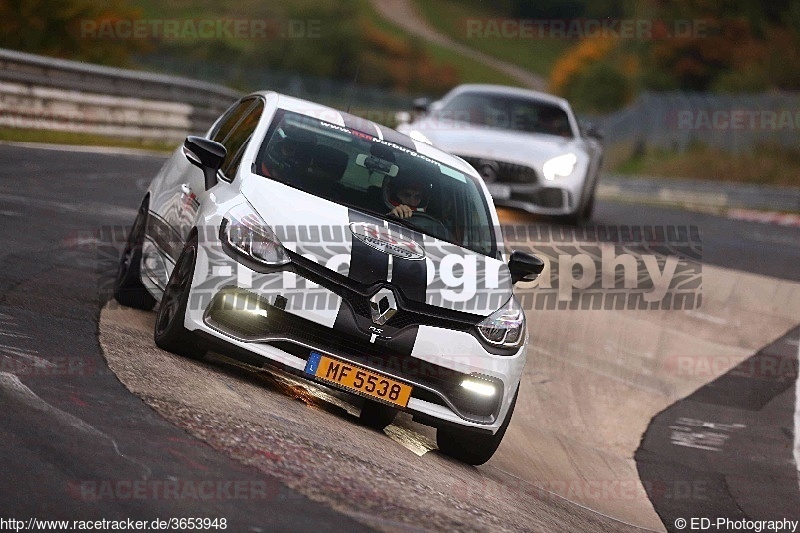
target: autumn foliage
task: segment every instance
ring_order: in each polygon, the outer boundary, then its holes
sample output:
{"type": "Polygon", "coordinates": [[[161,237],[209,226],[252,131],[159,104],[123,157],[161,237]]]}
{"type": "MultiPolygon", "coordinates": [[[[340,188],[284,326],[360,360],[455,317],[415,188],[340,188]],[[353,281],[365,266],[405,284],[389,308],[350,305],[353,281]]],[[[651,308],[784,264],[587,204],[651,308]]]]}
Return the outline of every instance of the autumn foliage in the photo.
{"type": "Polygon", "coordinates": [[[111,40],[98,47],[94,41],[83,38],[80,31],[81,22],[87,20],[136,20],[141,16],[137,10],[129,8],[123,0],[109,0],[102,2],[90,0],[1,0],[0,5],[0,47],[58,57],[118,66],[127,66],[132,55],[150,50],[150,45],[144,40],[111,40]]]}
{"type": "Polygon", "coordinates": [[[587,36],[579,40],[561,56],[552,69],[550,79],[550,90],[572,99],[577,107],[587,111],[602,111],[621,106],[641,90],[672,90],[714,92],[761,92],[772,89],[800,90],[800,9],[788,0],[777,0],[768,4],[760,4],[743,0],[661,0],[645,4],[639,4],[622,16],[630,20],[647,20],[651,25],[652,32],[629,39],[603,35],[587,36]],[[606,91],[608,98],[601,99],[595,94],[604,91],[599,82],[616,84],[623,94],[606,91]],[[689,31],[675,32],[678,25],[689,27],[689,31]]]}
{"type": "Polygon", "coordinates": [[[554,66],[550,78],[550,89],[555,92],[561,94],[565,93],[573,81],[592,65],[598,62],[606,60],[610,53],[616,46],[615,38],[608,36],[597,36],[584,38],[560,57],[554,66]]]}
{"type": "Polygon", "coordinates": [[[381,31],[367,20],[363,18],[361,34],[364,42],[364,52],[361,58],[361,81],[365,83],[387,86],[403,92],[444,93],[459,82],[458,73],[453,65],[437,63],[420,47],[410,40],[399,38],[381,31]]]}

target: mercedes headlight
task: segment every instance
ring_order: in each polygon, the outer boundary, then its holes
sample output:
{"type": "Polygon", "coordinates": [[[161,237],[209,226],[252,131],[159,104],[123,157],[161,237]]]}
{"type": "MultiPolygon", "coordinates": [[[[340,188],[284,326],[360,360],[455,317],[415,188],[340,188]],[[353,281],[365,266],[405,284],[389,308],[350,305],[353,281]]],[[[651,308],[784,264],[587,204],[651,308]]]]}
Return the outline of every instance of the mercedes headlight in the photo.
{"type": "Polygon", "coordinates": [[[260,263],[271,266],[279,266],[289,263],[290,259],[284,247],[272,230],[250,205],[245,203],[231,209],[224,217],[224,229],[221,237],[234,249],[239,253],[260,263]]]}
{"type": "Polygon", "coordinates": [[[543,174],[546,180],[554,180],[558,177],[564,177],[568,176],[572,173],[577,162],[577,156],[571,152],[563,155],[552,158],[545,162],[543,166],[543,174]]]}
{"type": "Polygon", "coordinates": [[[477,326],[478,330],[482,338],[489,343],[496,346],[505,347],[515,347],[521,345],[525,335],[525,329],[526,325],[524,312],[517,301],[515,297],[512,296],[505,305],[483,320],[477,326]]]}

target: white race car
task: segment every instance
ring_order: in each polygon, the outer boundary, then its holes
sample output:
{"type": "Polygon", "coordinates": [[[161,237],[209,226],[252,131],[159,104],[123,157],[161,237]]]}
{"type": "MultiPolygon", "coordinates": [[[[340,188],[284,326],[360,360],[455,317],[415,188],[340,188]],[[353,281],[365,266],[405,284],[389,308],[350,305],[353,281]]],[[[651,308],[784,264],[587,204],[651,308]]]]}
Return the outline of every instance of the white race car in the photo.
{"type": "Polygon", "coordinates": [[[420,101],[416,107],[422,117],[408,124],[408,113],[402,117],[398,130],[417,138],[426,138],[439,148],[459,156],[476,168],[485,181],[496,205],[520,208],[533,213],[559,216],[569,223],[578,224],[591,218],[602,156],[599,132],[591,126],[583,133],[568,103],[564,99],[540,92],[504,86],[475,84],[457,86],[437,102],[420,101]]]}
{"type": "Polygon", "coordinates": [[[384,428],[399,410],[411,413],[415,420],[436,427],[439,449],[469,464],[482,464],[492,456],[509,425],[525,360],[527,336],[524,313],[512,292],[512,283],[536,279],[544,264],[533,255],[505,251],[496,214],[482,180],[468,164],[433,147],[377,124],[313,103],[270,92],[251,94],[233,105],[203,137],[190,137],[175,151],[149,186],[121,257],[114,295],[121,304],[149,310],[159,303],[154,334],[157,346],[189,357],[201,357],[210,349],[256,365],[273,364],[305,378],[363,397],[361,420],[369,426],[384,428]]]}

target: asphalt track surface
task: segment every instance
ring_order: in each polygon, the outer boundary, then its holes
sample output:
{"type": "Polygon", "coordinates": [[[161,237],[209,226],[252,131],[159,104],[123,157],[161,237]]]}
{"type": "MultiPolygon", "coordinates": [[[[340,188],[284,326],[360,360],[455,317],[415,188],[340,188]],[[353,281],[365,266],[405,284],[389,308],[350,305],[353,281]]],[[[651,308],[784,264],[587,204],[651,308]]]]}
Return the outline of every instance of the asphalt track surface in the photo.
{"type": "Polygon", "coordinates": [[[3,518],[73,520],[132,518],[146,520],[192,517],[226,518],[231,531],[306,530],[338,530],[364,527],[283,487],[276,479],[240,465],[163,420],[123,387],[103,361],[97,334],[99,310],[108,295],[99,288],[97,255],[91,237],[99,227],[128,224],[144,179],[158,170],[164,158],[130,156],[124,157],[0,146],[0,272],[0,415],[1,513],[3,518]]]}
{"type": "MultiPolygon", "coordinates": [[[[798,505],[796,464],[792,458],[797,346],[790,333],[800,320],[791,305],[769,307],[784,294],[795,295],[800,275],[800,236],[797,229],[734,221],[714,216],[601,202],[594,222],[611,225],[696,225],[702,230],[704,273],[720,271],[718,278],[768,291],[756,303],[731,301],[733,292],[711,288],[709,307],[687,318],[704,327],[689,334],[715,357],[727,353],[729,368],[685,376],[668,370],[659,382],[624,363],[605,367],[606,384],[581,388],[569,381],[576,368],[597,367],[596,359],[574,367],[543,351],[529,354],[530,391],[495,459],[475,470],[451,461],[436,453],[432,432],[403,418],[381,435],[355,423],[358,406],[327,390],[311,395],[301,385],[272,374],[244,369],[220,357],[202,364],[183,360],[152,347],[152,315],[106,305],[114,258],[97,250],[98,228],[130,225],[146,184],[162,163],[163,157],[78,152],[0,145],[0,372],[1,439],[0,518],[84,519],[201,517],[226,518],[232,530],[483,529],[615,530],[672,527],[674,517],[708,514],[785,519],[798,505]],[[790,362],[776,378],[780,382],[749,404],[729,405],[735,395],[714,384],[757,354],[776,354],[790,362]],[[731,438],[700,459],[682,452],[698,448],[674,445],[675,420],[666,415],[743,428],[741,438],[731,438]],[[579,400],[593,392],[604,412],[585,411],[579,400]],[[553,455],[538,463],[529,450],[545,457],[553,448],[568,452],[563,462],[553,455]],[[618,488],[632,471],[639,486],[631,493],[618,488]],[[591,481],[604,481],[613,488],[598,492],[591,481]],[[714,406],[728,405],[726,413],[707,411],[714,406]],[[559,402],[576,411],[558,412],[559,402]]],[[[552,324],[617,319],[594,313],[552,314],[539,322],[552,324]]],[[[739,371],[734,390],[776,377],[739,371]]],[[[675,336],[685,326],[678,317],[657,318],[675,336]]],[[[544,346],[557,346],[559,338],[537,329],[544,346]]],[[[519,223],[543,223],[518,213],[504,214],[519,223]]],[[[622,317],[640,330],[641,315],[622,317]]]]}
{"type": "Polygon", "coordinates": [[[714,519],[722,517],[735,521],[768,516],[800,520],[797,472],[791,467],[794,463],[791,443],[793,414],[796,408],[795,388],[798,372],[798,345],[800,330],[798,326],[724,374],[657,415],[651,424],[635,456],[640,475],[652,500],[657,501],[668,486],[679,487],[682,493],[671,499],[662,498],[656,509],[666,525],[673,531],[676,520],[689,516],[714,519]]]}

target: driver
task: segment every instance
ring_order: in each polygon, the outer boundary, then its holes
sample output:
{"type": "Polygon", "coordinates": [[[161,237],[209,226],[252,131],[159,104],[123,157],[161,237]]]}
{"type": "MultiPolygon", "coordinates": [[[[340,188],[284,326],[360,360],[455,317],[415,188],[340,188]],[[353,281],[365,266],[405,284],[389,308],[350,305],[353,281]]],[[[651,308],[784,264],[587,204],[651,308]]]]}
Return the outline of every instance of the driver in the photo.
{"type": "Polygon", "coordinates": [[[569,136],[571,132],[569,123],[566,115],[563,111],[555,110],[544,111],[540,112],[539,121],[540,128],[543,133],[562,136],[569,136]]]}
{"type": "Polygon", "coordinates": [[[416,212],[424,213],[429,201],[431,188],[431,184],[419,179],[398,174],[398,176],[391,178],[387,177],[384,182],[384,196],[387,206],[392,209],[386,214],[403,219],[411,217],[416,212]]]}

